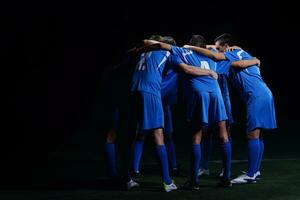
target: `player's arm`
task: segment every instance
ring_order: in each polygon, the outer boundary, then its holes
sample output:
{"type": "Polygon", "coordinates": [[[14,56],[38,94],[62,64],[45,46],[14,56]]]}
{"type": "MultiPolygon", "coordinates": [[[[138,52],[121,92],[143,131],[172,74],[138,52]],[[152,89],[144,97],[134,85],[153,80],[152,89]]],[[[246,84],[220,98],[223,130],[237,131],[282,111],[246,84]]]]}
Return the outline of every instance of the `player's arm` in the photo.
{"type": "Polygon", "coordinates": [[[162,49],[160,45],[161,44],[155,43],[157,44],[145,45],[144,45],[140,47],[135,49],[135,52],[138,53],[142,53],[150,51],[160,50],[162,49]]]}
{"type": "Polygon", "coordinates": [[[245,68],[253,65],[257,65],[260,66],[260,60],[256,58],[249,60],[241,60],[233,62],[231,64],[232,67],[241,68],[245,68]]]}
{"type": "Polygon", "coordinates": [[[156,43],[154,44],[148,45],[144,45],[144,43],[141,43],[136,46],[128,50],[127,49],[127,53],[132,54],[141,53],[151,51],[157,50],[161,49],[160,45],[156,43]]]}
{"type": "Polygon", "coordinates": [[[153,45],[155,44],[157,45],[162,49],[169,51],[171,51],[172,47],[171,45],[161,42],[157,42],[159,41],[144,39],[146,40],[143,40],[145,46],[153,45]]]}
{"type": "Polygon", "coordinates": [[[225,50],[228,52],[235,50],[241,50],[242,48],[238,46],[233,46],[229,47],[225,50]]]}
{"type": "Polygon", "coordinates": [[[216,79],[217,81],[218,77],[217,73],[211,70],[206,69],[202,69],[198,67],[193,66],[185,64],[186,63],[181,63],[177,65],[179,68],[187,74],[197,76],[203,76],[205,75],[210,76],[215,79],[216,79]]]}
{"type": "Polygon", "coordinates": [[[216,45],[206,45],[206,48],[209,49],[216,49],[216,45]]]}
{"type": "Polygon", "coordinates": [[[226,58],[224,54],[223,53],[215,52],[212,51],[208,49],[194,46],[188,45],[184,45],[184,48],[187,48],[197,52],[212,59],[217,60],[226,60],[226,58]]]}

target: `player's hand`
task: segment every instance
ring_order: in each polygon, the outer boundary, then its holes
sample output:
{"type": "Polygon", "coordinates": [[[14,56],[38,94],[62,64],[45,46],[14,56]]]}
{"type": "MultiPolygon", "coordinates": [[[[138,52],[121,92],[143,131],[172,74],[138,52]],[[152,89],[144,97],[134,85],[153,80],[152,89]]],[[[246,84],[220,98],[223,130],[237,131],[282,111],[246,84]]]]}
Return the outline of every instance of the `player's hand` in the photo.
{"type": "Polygon", "coordinates": [[[210,76],[214,79],[217,80],[218,78],[218,74],[216,72],[212,71],[211,72],[210,76]]]}
{"type": "Polygon", "coordinates": [[[256,57],[254,58],[257,62],[257,64],[260,68],[261,62],[257,57],[256,59],[256,57]]]}
{"type": "Polygon", "coordinates": [[[227,50],[225,51],[230,52],[234,50],[238,50],[236,49],[240,50],[241,48],[238,46],[232,46],[225,49],[227,50]]]}
{"type": "Polygon", "coordinates": [[[184,45],[183,48],[188,48],[188,49],[192,47],[191,45],[184,45]]]}

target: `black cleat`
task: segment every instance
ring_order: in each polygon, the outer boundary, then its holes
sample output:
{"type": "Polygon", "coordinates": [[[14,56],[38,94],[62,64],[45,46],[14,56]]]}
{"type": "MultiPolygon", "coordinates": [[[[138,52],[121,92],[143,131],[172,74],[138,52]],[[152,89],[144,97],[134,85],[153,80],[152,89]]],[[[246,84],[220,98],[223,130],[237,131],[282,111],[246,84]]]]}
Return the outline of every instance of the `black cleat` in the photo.
{"type": "Polygon", "coordinates": [[[179,189],[184,190],[198,190],[200,189],[199,184],[198,182],[193,182],[188,180],[188,181],[185,182],[184,185],[179,188],[179,189]]]}
{"type": "Polygon", "coordinates": [[[219,183],[217,185],[218,187],[222,187],[227,188],[232,187],[232,184],[230,179],[225,178],[221,178],[219,183]]]}

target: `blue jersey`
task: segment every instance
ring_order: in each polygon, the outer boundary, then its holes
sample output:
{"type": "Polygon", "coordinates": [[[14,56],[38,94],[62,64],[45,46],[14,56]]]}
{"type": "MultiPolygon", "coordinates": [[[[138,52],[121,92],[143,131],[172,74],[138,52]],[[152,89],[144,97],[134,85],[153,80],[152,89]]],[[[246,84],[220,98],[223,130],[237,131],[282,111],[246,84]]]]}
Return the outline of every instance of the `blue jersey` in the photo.
{"type": "Polygon", "coordinates": [[[140,59],[133,73],[131,91],[136,91],[147,92],[159,96],[157,97],[161,97],[162,72],[165,66],[166,61],[170,54],[170,52],[166,51],[152,51],[145,53],[141,54],[140,59]]]}
{"type": "MultiPolygon", "coordinates": [[[[277,127],[276,122],[274,103],[272,92],[270,90],[264,82],[261,76],[259,68],[257,65],[255,65],[245,68],[232,68],[231,75],[235,85],[237,86],[240,92],[242,99],[246,102],[247,106],[247,123],[246,127],[248,133],[249,132],[257,128],[266,129],[273,129],[277,127]]],[[[235,51],[223,53],[228,60],[234,61],[243,60],[241,59],[248,60],[253,58],[248,53],[243,50],[233,50],[235,51]]]]}
{"type": "Polygon", "coordinates": [[[163,75],[162,83],[161,88],[161,92],[163,103],[164,104],[168,104],[168,105],[177,103],[178,85],[178,75],[173,69],[175,63],[177,58],[175,56],[171,55],[169,57],[164,70],[163,75]]]}
{"type": "MultiPolygon", "coordinates": [[[[183,93],[185,97],[186,113],[188,121],[194,121],[193,123],[201,124],[202,125],[213,124],[217,122],[227,120],[224,103],[222,98],[220,89],[217,81],[210,76],[202,76],[184,75],[183,78],[184,85],[183,86],[183,93]]],[[[204,69],[212,70],[216,71],[216,63],[209,58],[188,49],[176,47],[172,46],[172,51],[173,55],[177,55],[180,59],[177,60],[178,64],[183,63],[195,66],[204,69]]]]}
{"type": "MultiPolygon", "coordinates": [[[[216,73],[221,74],[225,74],[223,75],[229,76],[229,73],[232,61],[231,61],[227,59],[228,60],[223,60],[216,62],[216,73]]],[[[209,49],[214,52],[219,52],[215,49],[211,48],[209,49]]]]}
{"type": "MultiPolygon", "coordinates": [[[[238,88],[243,99],[247,99],[250,95],[259,96],[264,93],[265,93],[266,90],[269,90],[263,80],[260,73],[259,67],[257,65],[253,65],[246,68],[231,68],[231,75],[234,83],[238,88]]],[[[225,52],[224,54],[227,59],[233,62],[235,61],[242,60],[249,60],[254,58],[249,54],[243,50],[239,49],[229,52],[225,52]]]]}
{"type": "MultiPolygon", "coordinates": [[[[216,71],[216,64],[214,61],[207,57],[185,48],[183,48],[172,46],[172,53],[180,58],[181,62],[187,64],[202,68],[203,69],[208,69],[216,71]]],[[[184,79],[184,82],[193,87],[203,91],[214,91],[218,89],[219,89],[219,87],[217,81],[210,76],[200,76],[186,75],[184,79]]]]}

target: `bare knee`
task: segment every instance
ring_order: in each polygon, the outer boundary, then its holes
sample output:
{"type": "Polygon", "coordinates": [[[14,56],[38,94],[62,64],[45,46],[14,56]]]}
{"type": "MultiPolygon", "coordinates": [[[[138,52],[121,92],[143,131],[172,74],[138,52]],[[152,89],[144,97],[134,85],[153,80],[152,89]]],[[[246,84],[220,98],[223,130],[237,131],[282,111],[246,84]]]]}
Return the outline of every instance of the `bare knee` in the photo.
{"type": "Polygon", "coordinates": [[[159,129],[155,129],[154,132],[154,139],[156,144],[159,145],[164,145],[164,138],[163,131],[160,127],[159,129]]]}
{"type": "Polygon", "coordinates": [[[253,139],[259,139],[260,138],[260,134],[261,130],[259,129],[255,129],[247,133],[247,138],[248,140],[253,139]]]}
{"type": "Polygon", "coordinates": [[[193,132],[192,139],[192,143],[195,144],[200,144],[201,143],[202,135],[202,131],[203,131],[201,128],[200,130],[194,133],[193,132]]]}
{"type": "Polygon", "coordinates": [[[224,121],[220,121],[222,122],[218,122],[217,124],[219,135],[219,139],[221,143],[225,143],[228,142],[228,134],[226,126],[226,122],[224,121]]]}
{"type": "Polygon", "coordinates": [[[116,131],[111,129],[111,130],[108,131],[106,137],[106,142],[109,143],[114,143],[116,139],[117,136],[116,131]]]}

